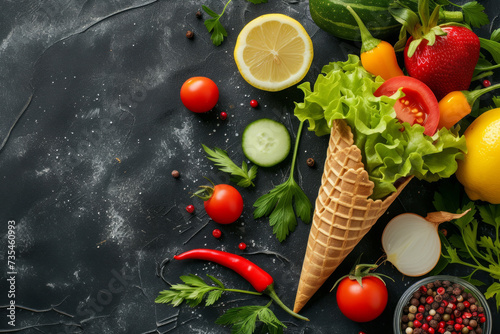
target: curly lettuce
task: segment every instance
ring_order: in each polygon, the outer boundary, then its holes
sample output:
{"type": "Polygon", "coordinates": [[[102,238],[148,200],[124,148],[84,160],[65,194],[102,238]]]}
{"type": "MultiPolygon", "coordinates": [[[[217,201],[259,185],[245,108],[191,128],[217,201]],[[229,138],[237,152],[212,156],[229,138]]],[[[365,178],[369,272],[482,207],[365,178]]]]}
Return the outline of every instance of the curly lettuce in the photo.
{"type": "Polygon", "coordinates": [[[372,94],[383,83],[383,79],[373,76],[362,67],[359,57],[355,55],[350,55],[346,62],[333,62],[324,66],[314,85],[314,92],[309,82],[305,82],[297,87],[304,92],[304,101],[295,103],[294,115],[301,121],[307,120],[309,125],[308,129],[315,132],[319,136],[330,134],[331,123],[337,119],[344,119],[353,131],[355,143],[362,152],[365,168],[374,184],[373,199],[382,199],[396,190],[395,182],[402,177],[413,175],[419,179],[431,182],[452,176],[457,168],[457,159],[462,159],[466,149],[465,137],[458,135],[458,129],[441,129],[431,137],[423,134],[425,128],[417,124],[412,126],[408,123],[400,123],[396,118],[394,103],[404,95],[401,91],[390,97],[384,96],[376,97],[372,94]]]}

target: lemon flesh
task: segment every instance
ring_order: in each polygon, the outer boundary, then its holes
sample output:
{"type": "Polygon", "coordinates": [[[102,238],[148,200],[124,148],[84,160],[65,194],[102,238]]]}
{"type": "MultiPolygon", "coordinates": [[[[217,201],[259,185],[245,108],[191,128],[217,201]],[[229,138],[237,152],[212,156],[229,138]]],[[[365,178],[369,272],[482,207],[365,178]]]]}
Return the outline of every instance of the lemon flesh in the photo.
{"type": "Polygon", "coordinates": [[[251,85],[257,88],[268,91],[279,91],[294,85],[304,78],[310,67],[313,57],[313,48],[311,39],[301,24],[297,21],[283,14],[265,14],[248,23],[239,34],[234,51],[235,62],[243,78],[251,85]]]}

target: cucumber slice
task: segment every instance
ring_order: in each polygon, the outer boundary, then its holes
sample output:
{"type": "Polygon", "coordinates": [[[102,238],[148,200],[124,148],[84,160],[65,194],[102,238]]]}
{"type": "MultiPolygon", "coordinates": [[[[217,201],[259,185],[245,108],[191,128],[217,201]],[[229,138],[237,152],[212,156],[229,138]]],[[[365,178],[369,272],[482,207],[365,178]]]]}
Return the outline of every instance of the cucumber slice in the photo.
{"type": "Polygon", "coordinates": [[[262,167],[271,167],[283,161],[289,154],[291,147],[291,141],[289,133],[284,125],[271,119],[263,118],[250,123],[245,129],[242,136],[242,148],[245,155],[251,162],[262,167]]]}

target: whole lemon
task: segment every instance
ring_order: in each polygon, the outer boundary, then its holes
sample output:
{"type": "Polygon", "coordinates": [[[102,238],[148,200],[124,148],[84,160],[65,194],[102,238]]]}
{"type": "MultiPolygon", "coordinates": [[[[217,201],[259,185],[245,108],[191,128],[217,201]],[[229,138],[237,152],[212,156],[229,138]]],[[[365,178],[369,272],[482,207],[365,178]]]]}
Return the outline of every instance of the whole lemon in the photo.
{"type": "Polygon", "coordinates": [[[482,114],[469,125],[464,134],[466,141],[468,151],[463,160],[458,162],[458,168],[456,174],[459,181],[465,188],[467,194],[471,200],[481,200],[489,202],[493,204],[500,204],[500,177],[499,173],[500,167],[500,108],[496,108],[488,111],[482,114]]]}

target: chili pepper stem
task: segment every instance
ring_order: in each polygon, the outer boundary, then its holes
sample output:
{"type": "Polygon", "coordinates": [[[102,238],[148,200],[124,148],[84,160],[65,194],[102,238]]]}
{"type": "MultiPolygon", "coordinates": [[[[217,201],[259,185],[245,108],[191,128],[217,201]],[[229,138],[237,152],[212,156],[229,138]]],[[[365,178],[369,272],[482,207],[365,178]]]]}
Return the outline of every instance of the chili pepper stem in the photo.
{"type": "Polygon", "coordinates": [[[309,321],[309,319],[294,312],[283,303],[277,295],[274,289],[274,285],[272,284],[265,289],[263,293],[267,295],[275,302],[284,310],[289,314],[298,319],[306,321],[309,321]]]}
{"type": "Polygon", "coordinates": [[[486,93],[496,89],[500,88],[500,84],[495,84],[495,85],[477,90],[469,91],[462,91],[462,92],[466,98],[468,103],[472,107],[476,100],[481,96],[486,93]]]}

